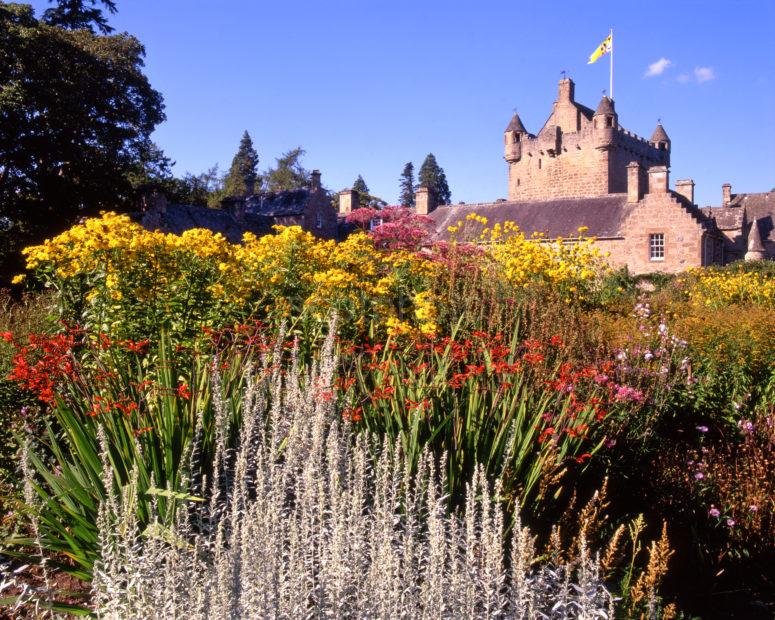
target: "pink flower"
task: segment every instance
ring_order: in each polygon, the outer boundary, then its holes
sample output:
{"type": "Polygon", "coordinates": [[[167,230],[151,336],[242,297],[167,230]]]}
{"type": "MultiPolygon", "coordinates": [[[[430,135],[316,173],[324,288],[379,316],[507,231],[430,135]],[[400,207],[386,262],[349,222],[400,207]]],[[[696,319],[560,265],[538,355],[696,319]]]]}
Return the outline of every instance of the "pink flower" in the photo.
{"type": "Polygon", "coordinates": [[[709,429],[708,428],[708,427],[704,425],[701,425],[696,427],[697,430],[702,433],[707,433],[709,429]]]}
{"type": "Polygon", "coordinates": [[[708,512],[709,516],[716,518],[720,517],[720,511],[716,508],[712,506],[708,512]]]}
{"type": "Polygon", "coordinates": [[[705,476],[703,472],[702,472],[699,471],[694,474],[694,478],[697,480],[701,480],[704,479],[705,476]]]}
{"type": "Polygon", "coordinates": [[[733,527],[735,524],[736,523],[734,519],[730,518],[729,517],[726,521],[726,525],[729,527],[733,527]]]}
{"type": "Polygon", "coordinates": [[[645,399],[644,394],[638,390],[628,386],[618,385],[616,391],[615,396],[615,400],[621,402],[629,402],[627,401],[642,403],[645,399]]]}

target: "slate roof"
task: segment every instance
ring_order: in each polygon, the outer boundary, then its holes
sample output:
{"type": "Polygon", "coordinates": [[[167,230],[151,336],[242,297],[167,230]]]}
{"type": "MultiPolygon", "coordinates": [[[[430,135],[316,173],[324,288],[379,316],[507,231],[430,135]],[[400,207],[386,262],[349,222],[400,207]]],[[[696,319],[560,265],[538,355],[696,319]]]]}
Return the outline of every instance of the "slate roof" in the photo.
{"type": "Polygon", "coordinates": [[[131,214],[132,218],[147,228],[160,230],[166,233],[181,234],[187,230],[198,228],[204,228],[223,234],[232,244],[241,241],[243,233],[248,231],[259,235],[271,232],[272,219],[265,216],[253,214],[246,214],[243,222],[237,222],[231,213],[224,209],[213,209],[201,206],[172,204],[168,204],[163,212],[155,212],[151,218],[149,214],[139,212],[131,214]],[[154,218],[158,214],[158,221],[154,218]]]}
{"type": "Polygon", "coordinates": [[[589,228],[584,234],[601,238],[620,237],[622,224],[635,206],[627,204],[627,194],[610,194],[597,197],[557,199],[538,201],[505,201],[493,203],[442,206],[431,212],[430,216],[434,223],[436,239],[442,240],[450,238],[448,228],[472,213],[484,216],[488,219],[488,227],[500,222],[514,221],[527,236],[536,233],[543,233],[549,238],[577,236],[579,227],[585,226],[589,228]]]}
{"type": "Polygon", "coordinates": [[[661,123],[658,123],[650,139],[651,142],[669,142],[670,140],[665,130],[661,123]]]}
{"type": "Polygon", "coordinates": [[[743,209],[735,209],[712,207],[703,210],[703,214],[715,219],[717,227],[721,230],[733,230],[742,228],[745,214],[743,209]]]}
{"type": "Polygon", "coordinates": [[[310,198],[310,190],[305,188],[304,189],[290,190],[275,192],[264,192],[250,196],[246,200],[246,204],[245,208],[246,212],[269,217],[280,217],[298,215],[302,215],[310,198]]]}
{"type": "Polygon", "coordinates": [[[616,114],[614,107],[613,101],[607,96],[603,96],[595,112],[595,115],[611,115],[616,114]]]}
{"type": "Polygon", "coordinates": [[[517,113],[515,113],[505,131],[508,132],[512,131],[517,132],[528,133],[524,126],[520,118],[517,113]]]}

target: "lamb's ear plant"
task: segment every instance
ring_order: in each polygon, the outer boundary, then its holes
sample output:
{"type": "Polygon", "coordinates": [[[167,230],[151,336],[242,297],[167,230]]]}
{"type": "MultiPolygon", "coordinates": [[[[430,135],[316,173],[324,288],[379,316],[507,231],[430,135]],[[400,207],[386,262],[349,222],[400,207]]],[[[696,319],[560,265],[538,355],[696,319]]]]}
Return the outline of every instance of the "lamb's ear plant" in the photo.
{"type": "MultiPolygon", "coordinates": [[[[246,383],[240,414],[226,424],[240,436],[230,458],[219,457],[229,451],[228,432],[218,433],[211,478],[203,495],[223,494],[222,480],[234,481],[218,504],[187,501],[163,535],[157,535],[155,514],[143,536],[130,505],[121,501],[114,486],[99,506],[100,551],[93,582],[94,605],[98,617],[116,619],[137,617],[206,619],[250,617],[493,618],[575,618],[612,617],[614,599],[603,584],[596,558],[581,544],[581,552],[569,562],[558,564],[536,563],[534,538],[518,519],[509,538],[507,534],[499,484],[491,485],[482,466],[476,467],[466,484],[463,513],[449,512],[444,466],[426,449],[411,463],[400,447],[370,434],[354,434],[351,425],[338,415],[335,400],[322,397],[330,388],[335,368],[330,338],[313,370],[294,362],[288,374],[258,375],[246,383]]],[[[125,498],[139,478],[132,474],[125,498]]]]}

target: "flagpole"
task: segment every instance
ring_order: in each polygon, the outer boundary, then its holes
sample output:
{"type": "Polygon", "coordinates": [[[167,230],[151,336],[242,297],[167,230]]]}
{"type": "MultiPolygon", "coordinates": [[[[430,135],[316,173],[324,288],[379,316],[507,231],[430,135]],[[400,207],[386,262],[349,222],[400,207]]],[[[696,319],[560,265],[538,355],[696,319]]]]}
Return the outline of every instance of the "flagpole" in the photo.
{"type": "Polygon", "coordinates": [[[614,98],[613,83],[613,58],[614,52],[613,35],[613,31],[611,28],[610,33],[611,42],[610,63],[610,76],[609,91],[611,100],[615,99],[614,98]]]}

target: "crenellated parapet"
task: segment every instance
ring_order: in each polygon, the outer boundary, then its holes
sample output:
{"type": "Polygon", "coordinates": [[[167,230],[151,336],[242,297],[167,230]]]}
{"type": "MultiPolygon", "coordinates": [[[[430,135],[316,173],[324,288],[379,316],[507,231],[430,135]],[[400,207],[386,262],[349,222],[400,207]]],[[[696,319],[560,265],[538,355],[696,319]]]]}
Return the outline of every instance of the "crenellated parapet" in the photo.
{"type": "Polygon", "coordinates": [[[644,171],[653,166],[670,166],[670,140],[660,124],[649,140],[623,128],[620,124],[614,101],[604,96],[594,111],[574,101],[575,89],[572,80],[565,79],[560,82],[557,99],[553,106],[552,112],[542,128],[534,135],[527,130],[516,113],[504,133],[504,157],[509,166],[509,196],[511,200],[551,198],[580,195],[601,195],[627,191],[627,165],[636,160],[644,171]]]}

